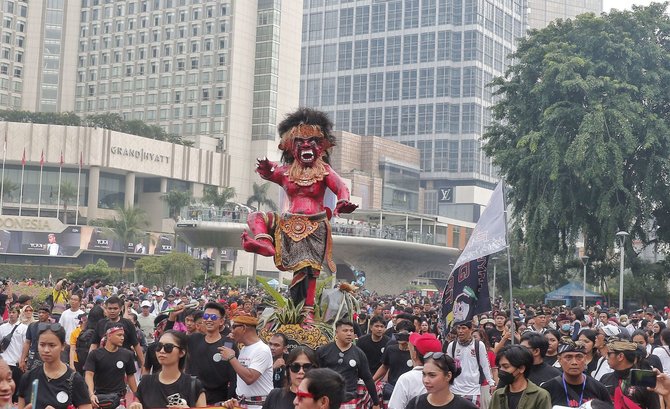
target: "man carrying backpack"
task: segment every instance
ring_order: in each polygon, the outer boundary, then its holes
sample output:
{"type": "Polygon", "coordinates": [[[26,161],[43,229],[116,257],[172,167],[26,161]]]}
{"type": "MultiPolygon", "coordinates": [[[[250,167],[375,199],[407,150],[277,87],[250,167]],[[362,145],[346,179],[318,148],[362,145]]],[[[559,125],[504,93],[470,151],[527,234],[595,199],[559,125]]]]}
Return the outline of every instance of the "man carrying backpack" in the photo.
{"type": "Polygon", "coordinates": [[[78,317],[79,325],[73,332],[69,340],[70,342],[70,352],[69,359],[70,367],[75,370],[83,376],[84,376],[84,372],[83,368],[89,353],[90,347],[94,338],[95,332],[95,328],[87,326],[88,318],[87,314],[82,312],[78,317]]]}
{"type": "Polygon", "coordinates": [[[472,402],[479,407],[481,402],[481,384],[485,378],[493,391],[495,388],[495,383],[492,376],[485,344],[472,338],[472,321],[462,321],[455,324],[457,332],[457,339],[451,342],[446,349],[446,353],[453,358],[462,369],[461,373],[454,381],[451,390],[453,393],[472,402]]]}

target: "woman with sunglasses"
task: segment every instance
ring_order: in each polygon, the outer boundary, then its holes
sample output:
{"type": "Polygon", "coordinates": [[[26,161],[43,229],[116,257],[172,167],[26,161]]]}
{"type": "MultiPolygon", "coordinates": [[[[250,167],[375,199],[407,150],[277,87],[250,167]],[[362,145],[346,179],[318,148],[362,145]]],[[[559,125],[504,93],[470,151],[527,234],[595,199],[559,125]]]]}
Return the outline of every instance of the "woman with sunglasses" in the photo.
{"type": "Polygon", "coordinates": [[[287,359],[287,366],[288,370],[286,380],[286,385],[281,388],[276,388],[271,391],[267,397],[262,409],[294,409],[293,403],[299,386],[307,373],[318,366],[315,352],[310,348],[302,346],[298,346],[292,350],[287,359]]]}
{"type": "Polygon", "coordinates": [[[35,368],[24,374],[21,380],[18,393],[19,397],[18,408],[45,409],[43,408],[66,409],[72,406],[78,409],[92,409],[88,388],[82,376],[77,373],[61,361],[60,357],[65,345],[65,329],[58,323],[42,322],[38,324],[38,349],[43,365],[35,368]],[[38,380],[36,403],[35,407],[31,408],[30,404],[32,397],[33,380],[38,380]]]}
{"type": "Polygon", "coordinates": [[[21,309],[21,313],[19,319],[20,322],[26,325],[28,325],[36,321],[36,320],[33,314],[34,310],[32,306],[30,305],[26,305],[21,309]]]}
{"type": "Polygon", "coordinates": [[[178,407],[203,407],[207,405],[204,389],[200,381],[183,372],[188,351],[188,337],[185,333],[173,330],[168,330],[160,338],[156,345],[156,356],[162,368],[160,372],[143,376],[141,380],[136,394],[138,401],[129,405],[129,409],[178,407]]]}
{"type": "Polygon", "coordinates": [[[422,371],[423,377],[423,383],[426,389],[427,393],[418,396],[407,404],[406,409],[478,409],[473,403],[461,397],[454,394],[450,389],[455,379],[461,372],[461,368],[457,366],[454,360],[447,355],[441,352],[428,352],[424,357],[424,366],[422,371]]]}

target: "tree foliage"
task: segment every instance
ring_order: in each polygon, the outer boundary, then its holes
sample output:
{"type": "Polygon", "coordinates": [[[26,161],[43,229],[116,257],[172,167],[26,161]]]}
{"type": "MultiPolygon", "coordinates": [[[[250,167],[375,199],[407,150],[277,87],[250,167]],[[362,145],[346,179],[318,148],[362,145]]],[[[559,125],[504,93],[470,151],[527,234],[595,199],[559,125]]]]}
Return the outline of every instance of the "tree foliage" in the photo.
{"type": "Polygon", "coordinates": [[[60,187],[60,200],[63,206],[63,223],[66,224],[68,223],[68,205],[77,199],[77,188],[72,182],[68,181],[62,181],[60,187]]]}
{"type": "Polygon", "coordinates": [[[236,196],[236,192],[234,187],[223,187],[219,192],[219,188],[215,186],[205,186],[202,201],[207,204],[222,208],[236,196]]]}
{"type": "Polygon", "coordinates": [[[98,259],[95,264],[87,264],[84,268],[68,273],[67,276],[70,280],[77,282],[82,282],[86,280],[92,280],[99,279],[103,281],[107,281],[113,273],[113,269],[109,267],[108,263],[102,259],[98,259]]]}
{"type": "Polygon", "coordinates": [[[185,253],[172,252],[172,253],[160,256],[150,256],[144,257],[135,263],[135,267],[142,282],[155,283],[163,285],[168,284],[183,286],[193,280],[198,274],[202,273],[201,265],[198,260],[185,253]]]}
{"type": "MultiPolygon", "coordinates": [[[[664,14],[667,4],[653,4],[648,7],[634,7],[632,11],[615,11],[601,16],[583,15],[574,19],[550,24],[546,29],[532,31],[513,55],[514,63],[504,77],[495,79],[493,84],[500,99],[493,108],[494,123],[486,133],[485,153],[493,158],[509,186],[509,197],[514,213],[513,233],[519,240],[526,273],[537,275],[548,269],[559,268],[575,257],[574,243],[582,237],[591,261],[606,262],[614,244],[616,231],[625,230],[644,243],[650,243],[649,232],[664,219],[670,222],[670,145],[670,91],[670,18],[664,14]]],[[[660,236],[668,224],[658,226],[660,236]]],[[[627,256],[632,252],[628,240],[627,256]]]]}
{"type": "Polygon", "coordinates": [[[127,259],[128,243],[137,243],[145,234],[145,230],[149,225],[146,213],[143,209],[136,207],[119,207],[115,209],[118,214],[111,219],[104,219],[92,220],[89,224],[97,226],[110,228],[114,236],[121,244],[123,251],[123,257],[121,271],[125,268],[127,259]]]}
{"type": "Polygon", "coordinates": [[[247,200],[247,206],[254,207],[258,210],[264,205],[275,211],[277,210],[277,206],[273,200],[268,197],[268,191],[271,185],[270,182],[260,184],[253,182],[253,193],[247,200]]]}
{"type": "Polygon", "coordinates": [[[184,191],[172,190],[161,196],[162,200],[163,200],[168,204],[169,212],[170,217],[176,220],[182,209],[190,204],[192,199],[191,191],[184,191]]]}
{"type": "Polygon", "coordinates": [[[98,127],[111,130],[178,144],[189,146],[193,146],[193,142],[183,139],[180,135],[169,134],[158,125],[151,125],[139,120],[124,120],[121,115],[114,113],[108,113],[96,114],[87,116],[83,119],[72,112],[57,113],[51,112],[35,112],[16,110],[0,110],[0,121],[27,123],[47,124],[71,126],[83,126],[98,127]]]}

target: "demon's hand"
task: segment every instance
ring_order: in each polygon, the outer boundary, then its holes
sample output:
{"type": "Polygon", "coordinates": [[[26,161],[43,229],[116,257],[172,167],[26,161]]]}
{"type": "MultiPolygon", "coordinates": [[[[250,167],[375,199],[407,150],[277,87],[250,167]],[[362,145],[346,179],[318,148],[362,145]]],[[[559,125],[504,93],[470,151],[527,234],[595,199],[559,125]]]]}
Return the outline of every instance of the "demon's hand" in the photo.
{"type": "Polygon", "coordinates": [[[347,213],[352,213],[358,206],[358,205],[351,202],[343,199],[338,201],[335,210],[335,215],[337,216],[338,214],[347,213]]]}
{"type": "Polygon", "coordinates": [[[261,159],[257,159],[257,165],[256,172],[259,174],[261,178],[268,180],[270,179],[273,173],[274,168],[275,168],[277,164],[265,158],[261,159]]]}

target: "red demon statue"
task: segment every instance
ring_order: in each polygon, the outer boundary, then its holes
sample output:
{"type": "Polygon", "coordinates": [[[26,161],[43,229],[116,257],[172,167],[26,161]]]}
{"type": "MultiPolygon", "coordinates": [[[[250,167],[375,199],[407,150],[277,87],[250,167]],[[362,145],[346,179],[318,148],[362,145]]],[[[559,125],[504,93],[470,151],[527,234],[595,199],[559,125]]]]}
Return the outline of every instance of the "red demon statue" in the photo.
{"type": "Polygon", "coordinates": [[[328,164],[329,150],[336,144],[332,132],[332,123],[324,113],[306,108],[302,108],[288,116],[277,126],[281,139],[278,147],[283,151],[280,164],[272,162],[266,158],[258,160],[256,171],[262,178],[282,186],[289,199],[289,210],[284,214],[256,212],[249,215],[248,220],[251,235],[246,231],[241,235],[244,250],[266,256],[273,256],[276,267],[282,271],[293,271],[294,275],[290,288],[291,298],[297,304],[303,299],[308,310],[313,308],[315,300],[316,280],[325,263],[334,274],[335,265],[332,259],[332,243],[330,223],[331,209],[324,207],[324,197],[327,187],[339,198],[333,214],[352,213],[358,206],[349,201],[351,194],[341,178],[328,164]]]}

